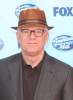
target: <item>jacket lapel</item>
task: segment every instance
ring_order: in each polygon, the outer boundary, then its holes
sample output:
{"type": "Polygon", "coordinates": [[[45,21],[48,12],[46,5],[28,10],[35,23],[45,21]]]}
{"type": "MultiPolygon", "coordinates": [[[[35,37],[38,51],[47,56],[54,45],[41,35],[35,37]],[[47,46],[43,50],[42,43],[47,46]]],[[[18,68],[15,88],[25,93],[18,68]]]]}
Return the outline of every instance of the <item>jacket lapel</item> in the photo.
{"type": "Polygon", "coordinates": [[[10,71],[11,78],[13,85],[13,90],[15,99],[13,100],[23,100],[23,95],[22,90],[23,92],[22,87],[22,64],[20,55],[16,58],[14,58],[14,59],[10,64],[8,67],[9,67],[9,71],[10,71]]]}
{"type": "MultiPolygon", "coordinates": [[[[44,100],[46,99],[45,98],[43,98],[49,94],[48,92],[51,90],[51,81],[55,71],[55,67],[54,69],[55,65],[54,67],[55,63],[56,62],[52,61],[53,59],[46,54],[45,60],[44,60],[41,72],[39,80],[37,86],[34,98],[34,100],[44,100]]],[[[45,100],[49,100],[48,99],[47,97],[47,99],[45,100]]]]}

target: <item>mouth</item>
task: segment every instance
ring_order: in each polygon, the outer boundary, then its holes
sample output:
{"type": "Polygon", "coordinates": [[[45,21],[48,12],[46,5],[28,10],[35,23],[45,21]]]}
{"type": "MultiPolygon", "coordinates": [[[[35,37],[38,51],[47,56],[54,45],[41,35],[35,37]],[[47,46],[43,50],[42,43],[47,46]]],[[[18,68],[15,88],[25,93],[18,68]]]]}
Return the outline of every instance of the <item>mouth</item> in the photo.
{"type": "Polygon", "coordinates": [[[39,43],[27,43],[28,46],[33,46],[37,47],[37,44],[39,43]]]}
{"type": "Polygon", "coordinates": [[[26,43],[29,44],[38,44],[36,43],[26,43]]]}

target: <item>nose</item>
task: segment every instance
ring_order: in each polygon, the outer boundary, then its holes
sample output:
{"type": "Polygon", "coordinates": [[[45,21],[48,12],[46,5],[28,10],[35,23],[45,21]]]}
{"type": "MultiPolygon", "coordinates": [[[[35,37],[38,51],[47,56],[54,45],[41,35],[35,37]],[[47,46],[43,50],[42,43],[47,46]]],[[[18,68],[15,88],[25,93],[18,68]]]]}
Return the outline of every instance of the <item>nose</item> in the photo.
{"type": "Polygon", "coordinates": [[[32,31],[29,37],[29,38],[34,39],[36,38],[35,33],[32,31]]]}

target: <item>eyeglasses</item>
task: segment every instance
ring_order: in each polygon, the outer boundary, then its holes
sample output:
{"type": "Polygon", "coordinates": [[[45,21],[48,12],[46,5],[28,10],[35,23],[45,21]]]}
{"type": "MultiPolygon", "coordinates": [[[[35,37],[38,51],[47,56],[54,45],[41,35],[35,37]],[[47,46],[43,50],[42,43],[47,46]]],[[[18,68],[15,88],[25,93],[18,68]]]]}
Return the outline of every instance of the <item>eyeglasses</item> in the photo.
{"type": "Polygon", "coordinates": [[[21,33],[22,31],[22,33],[25,37],[29,37],[33,31],[35,33],[33,34],[37,37],[41,37],[42,36],[44,32],[48,31],[46,28],[45,30],[39,29],[34,30],[24,29],[17,29],[18,33],[20,31],[21,33]]]}

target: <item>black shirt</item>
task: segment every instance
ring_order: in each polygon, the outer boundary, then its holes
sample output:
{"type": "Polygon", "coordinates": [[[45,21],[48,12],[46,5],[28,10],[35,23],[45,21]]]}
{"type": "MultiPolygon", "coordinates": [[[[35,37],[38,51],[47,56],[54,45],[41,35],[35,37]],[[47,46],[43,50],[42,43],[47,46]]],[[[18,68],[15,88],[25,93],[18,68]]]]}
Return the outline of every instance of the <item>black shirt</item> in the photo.
{"type": "Polygon", "coordinates": [[[39,78],[42,66],[45,55],[44,56],[42,60],[38,65],[33,68],[32,67],[31,65],[27,65],[24,61],[23,59],[22,62],[22,79],[23,83],[22,81],[23,85],[23,96],[24,100],[33,100],[36,87],[37,87],[37,83],[39,78]]]}

